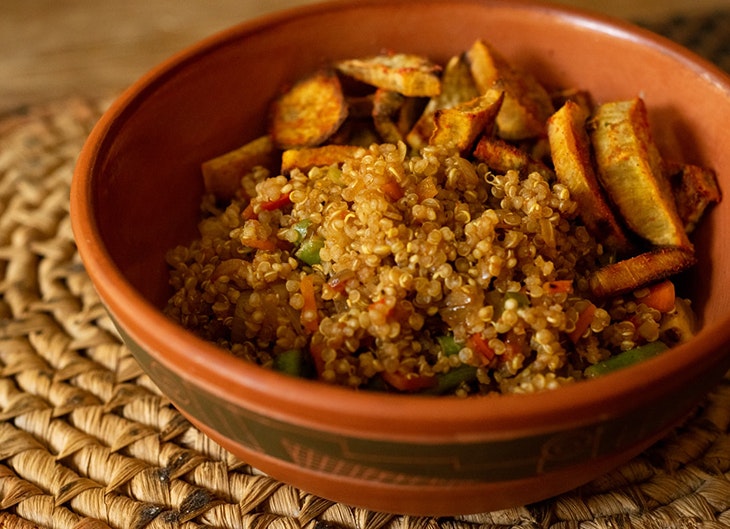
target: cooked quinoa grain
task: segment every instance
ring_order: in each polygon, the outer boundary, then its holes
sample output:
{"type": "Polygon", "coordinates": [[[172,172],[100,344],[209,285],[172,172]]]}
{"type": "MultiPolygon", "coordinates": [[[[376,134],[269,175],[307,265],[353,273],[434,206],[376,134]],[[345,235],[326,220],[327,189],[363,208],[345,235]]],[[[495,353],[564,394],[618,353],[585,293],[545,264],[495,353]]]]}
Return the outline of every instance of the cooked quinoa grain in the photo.
{"type": "Polygon", "coordinates": [[[174,292],[166,312],[193,331],[250,361],[270,367],[278,354],[295,349],[314,357],[317,376],[325,382],[355,387],[379,386],[383,377],[422,382],[427,389],[437,377],[464,366],[474,366],[474,374],[451,390],[456,393],[527,392],[552,388],[575,380],[583,367],[658,336],[660,315],[632,300],[597,309],[583,337],[575,344],[566,338],[589,301],[584,289],[586,275],[602,261],[602,248],[576,219],[576,207],[565,187],[533,172],[522,179],[516,171],[495,175],[485,164],[475,164],[442,148],[428,147],[412,156],[402,144],[373,144],[338,166],[312,168],[307,174],[295,169],[288,178],[264,175],[260,169],[245,178],[256,185],[250,205],[240,198],[217,210],[212,199],[206,200],[199,239],[168,254],[174,292]],[[316,261],[308,264],[296,255],[307,244],[318,248],[316,261]],[[290,204],[271,210],[259,209],[260,205],[288,193],[290,204]],[[426,178],[434,185],[435,196],[419,196],[419,187],[426,178]],[[316,302],[311,307],[301,286],[308,280],[316,302]],[[401,190],[399,199],[386,191],[394,184],[401,190]],[[242,212],[252,205],[258,215],[248,218],[242,212]],[[554,293],[550,284],[570,285],[554,293]],[[441,344],[447,339],[454,344],[450,350],[441,344]]]}
{"type": "MultiPolygon", "coordinates": [[[[604,367],[624,363],[620,357],[642,357],[690,338],[694,330],[689,302],[676,296],[669,276],[693,264],[690,248],[658,248],[618,232],[619,222],[603,211],[585,211],[573,180],[561,178],[543,131],[511,131],[521,137],[518,143],[492,137],[500,127],[478,120],[497,116],[497,110],[465,101],[466,114],[445,120],[455,129],[429,138],[414,137],[418,123],[400,132],[390,104],[402,104],[402,115],[425,102],[372,89],[374,131],[345,120],[347,97],[326,102],[337,117],[338,130],[329,123],[314,123],[319,134],[327,132],[338,141],[312,149],[306,136],[282,129],[284,122],[271,125],[296,145],[281,146],[277,164],[252,164],[218,188],[239,188],[234,197],[204,196],[198,239],[167,253],[172,291],[165,313],[185,327],[245,360],[292,375],[358,389],[457,395],[525,393],[548,390],[601,374],[604,367]],[[640,265],[658,269],[636,274],[628,250],[640,265]],[[472,109],[481,107],[485,113],[474,119],[472,109]]],[[[260,162],[262,145],[272,147],[276,137],[271,135],[203,165],[206,179],[217,177],[210,172],[232,160],[238,170],[247,151],[260,162]]],[[[277,101],[277,117],[299,112],[315,120],[317,102],[286,97],[277,101]]],[[[533,79],[533,96],[549,107],[550,98],[533,79]]],[[[338,91],[338,79],[330,75],[309,82],[326,82],[329,91],[338,91]]],[[[490,104],[501,104],[503,98],[487,93],[490,104]]],[[[461,94],[449,94],[457,106],[461,94]]],[[[554,126],[569,126],[568,119],[554,126]]]]}

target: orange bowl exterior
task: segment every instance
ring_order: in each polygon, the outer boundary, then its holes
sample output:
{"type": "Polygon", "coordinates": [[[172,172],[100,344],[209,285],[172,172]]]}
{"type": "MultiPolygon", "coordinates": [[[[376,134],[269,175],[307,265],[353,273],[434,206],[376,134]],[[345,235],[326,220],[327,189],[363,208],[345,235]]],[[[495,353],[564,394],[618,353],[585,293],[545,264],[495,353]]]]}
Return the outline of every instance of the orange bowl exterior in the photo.
{"type": "Polygon", "coordinates": [[[278,479],[327,498],[375,510],[424,515],[462,514],[517,506],[559,494],[600,475],[641,452],[677,424],[730,367],[730,298],[725,288],[730,282],[730,252],[726,228],[730,223],[730,203],[722,202],[705,221],[696,244],[700,262],[681,285],[695,301],[704,327],[694,340],[642,364],[595,380],[536,395],[467,399],[402,396],[358,392],[285,376],[246,363],[201,340],[166,318],[160,310],[169,294],[164,252],[194,237],[202,191],[199,163],[261,135],[268,104],[279,88],[326,61],[377,53],[387,49],[425,54],[441,62],[468,48],[477,37],[490,41],[510,59],[550,85],[585,88],[599,101],[644,96],[659,146],[674,158],[715,168],[722,187],[730,188],[730,144],[725,129],[730,120],[730,82],[724,73],[676,45],[630,25],[577,11],[512,0],[365,1],[310,5],[241,24],[176,55],[140,79],[115,102],[94,129],[81,153],[72,185],[71,216],[79,253],[102,299],[141,366],[192,422],[231,452],[278,479]]]}

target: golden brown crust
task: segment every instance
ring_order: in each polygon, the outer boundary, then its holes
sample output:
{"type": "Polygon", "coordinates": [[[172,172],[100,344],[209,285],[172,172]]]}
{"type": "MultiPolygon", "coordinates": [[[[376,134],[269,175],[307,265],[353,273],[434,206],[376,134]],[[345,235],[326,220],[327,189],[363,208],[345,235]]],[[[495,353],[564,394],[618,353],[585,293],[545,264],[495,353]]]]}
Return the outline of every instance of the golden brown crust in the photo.
{"type": "Polygon", "coordinates": [[[665,247],[654,249],[600,268],[591,274],[589,278],[589,284],[592,294],[598,298],[604,298],[616,296],[626,293],[681,272],[695,264],[696,258],[693,252],[687,248],[677,247],[665,247]]]}
{"type": "Polygon", "coordinates": [[[690,164],[668,164],[669,176],[679,215],[683,222],[687,233],[691,233],[695,228],[709,206],[721,200],[721,193],[718,186],[715,173],[710,169],[690,164]]]}
{"type": "Polygon", "coordinates": [[[335,66],[341,72],[356,79],[376,87],[397,92],[406,96],[429,97],[438,95],[441,91],[441,84],[440,77],[441,67],[423,56],[400,53],[394,53],[359,59],[351,59],[338,62],[335,66]]]}
{"type": "Polygon", "coordinates": [[[478,39],[468,51],[467,55],[473,76],[478,89],[483,93],[490,89],[496,89],[505,91],[505,100],[497,119],[498,133],[500,137],[510,140],[519,140],[544,136],[547,120],[554,110],[550,96],[543,86],[530,74],[515,68],[489,45],[478,39]]]}
{"type": "Polygon", "coordinates": [[[535,159],[526,151],[513,144],[496,137],[483,136],[479,141],[474,151],[474,157],[484,162],[493,170],[499,172],[505,172],[510,170],[514,170],[525,176],[532,172],[537,172],[549,180],[555,180],[555,173],[546,165],[540,161],[535,159]]]}
{"type": "Polygon", "coordinates": [[[548,136],[556,178],[569,189],[572,197],[578,204],[578,211],[588,230],[600,241],[624,254],[631,252],[632,246],[623,227],[609,206],[594,170],[588,135],[585,128],[585,123],[588,116],[586,108],[571,100],[567,100],[563,106],[551,116],[548,122],[548,136]]]}
{"type": "Polygon", "coordinates": [[[231,200],[241,188],[241,179],[255,167],[259,165],[273,170],[277,157],[277,153],[269,136],[262,136],[236,149],[204,162],[201,167],[206,192],[211,193],[219,200],[231,200]]]}
{"type": "Polygon", "coordinates": [[[435,129],[429,141],[433,145],[450,145],[463,154],[472,147],[479,136],[486,132],[490,135],[494,128],[495,120],[503,103],[504,92],[489,89],[484,95],[450,108],[438,109],[434,115],[435,129]]]}
{"type": "Polygon", "coordinates": [[[618,209],[629,228],[652,244],[658,246],[678,246],[690,248],[691,244],[684,230],[684,225],[677,212],[669,183],[664,173],[663,162],[651,134],[645,105],[642,99],[637,97],[631,100],[600,104],[588,122],[590,139],[595,152],[598,177],[610,200],[618,209]]]}
{"type": "Polygon", "coordinates": [[[328,139],[340,126],[347,117],[348,109],[337,74],[330,70],[321,70],[300,81],[276,100],[272,106],[269,131],[275,145],[281,149],[316,146],[328,139]]]}

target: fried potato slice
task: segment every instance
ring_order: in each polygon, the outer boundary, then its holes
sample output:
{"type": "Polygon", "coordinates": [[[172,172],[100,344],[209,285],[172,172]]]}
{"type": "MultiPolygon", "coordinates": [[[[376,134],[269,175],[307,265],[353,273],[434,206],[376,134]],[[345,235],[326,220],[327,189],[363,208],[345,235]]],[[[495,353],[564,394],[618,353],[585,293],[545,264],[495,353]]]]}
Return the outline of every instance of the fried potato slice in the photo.
{"type": "Polygon", "coordinates": [[[266,135],[253,140],[238,148],[206,161],[201,164],[201,169],[206,192],[211,193],[219,200],[225,201],[233,199],[241,187],[241,179],[255,167],[259,165],[273,170],[277,162],[278,154],[270,137],[266,135]]]}
{"type": "Polygon", "coordinates": [[[589,116],[592,112],[594,107],[594,102],[590,92],[581,89],[573,88],[568,88],[549,93],[555,109],[561,108],[566,102],[570,101],[580,106],[589,116]]]}
{"type": "Polygon", "coordinates": [[[636,233],[654,245],[692,247],[677,211],[670,184],[664,173],[663,161],[653,140],[644,100],[638,97],[631,100],[611,102],[599,105],[588,121],[588,131],[595,154],[598,177],[609,198],[620,212],[627,226],[636,233]]]}
{"type": "Polygon", "coordinates": [[[530,155],[530,157],[534,160],[540,161],[546,165],[551,165],[552,161],[549,142],[547,137],[539,138],[532,140],[527,140],[523,142],[516,142],[515,144],[530,155]]]}
{"type": "Polygon", "coordinates": [[[316,146],[328,139],[339,127],[348,115],[348,109],[339,79],[334,71],[327,69],[318,71],[294,84],[289,90],[273,102],[271,110],[269,131],[275,146],[281,149],[316,146]]]}
{"type": "Polygon", "coordinates": [[[352,119],[348,118],[332,136],[328,140],[327,145],[343,145],[368,147],[374,143],[379,143],[381,140],[380,136],[375,129],[372,118],[369,115],[367,119],[352,119]]]}
{"type": "Polygon", "coordinates": [[[484,95],[450,108],[442,108],[435,111],[434,118],[434,131],[429,141],[430,145],[451,145],[462,153],[472,148],[477,138],[484,133],[492,134],[496,118],[503,103],[504,93],[497,90],[488,90],[484,95]]]}
{"type": "Polygon", "coordinates": [[[467,52],[467,56],[476,85],[482,94],[492,87],[505,92],[505,100],[497,118],[498,136],[508,140],[519,140],[543,136],[545,132],[546,122],[554,110],[550,95],[531,73],[514,68],[503,56],[482,40],[477,40],[467,52]]]}
{"type": "Polygon", "coordinates": [[[282,174],[287,174],[294,169],[298,169],[304,172],[308,172],[311,168],[343,163],[347,159],[355,156],[362,148],[354,145],[325,145],[325,146],[295,149],[290,149],[283,152],[282,157],[281,170],[282,174]]]}
{"type": "Polygon", "coordinates": [[[382,140],[388,143],[396,143],[403,140],[403,133],[399,128],[398,121],[399,113],[406,101],[406,97],[398,92],[379,88],[376,90],[373,101],[372,117],[375,128],[382,140]]]}
{"type": "Polygon", "coordinates": [[[681,272],[696,264],[696,258],[694,252],[688,248],[678,247],[664,247],[654,249],[626,259],[601,267],[589,276],[589,286],[592,294],[598,298],[606,298],[621,295],[638,289],[681,272]]]}
{"type": "Polygon", "coordinates": [[[414,127],[416,123],[422,115],[428,100],[427,98],[417,97],[406,97],[403,104],[399,110],[396,123],[404,142],[406,140],[406,136],[414,127]]]}
{"type": "Polygon", "coordinates": [[[344,74],[376,87],[397,92],[406,96],[423,97],[431,97],[439,94],[441,90],[441,82],[440,77],[441,67],[428,59],[419,55],[400,53],[392,53],[372,57],[344,60],[336,63],[335,67],[344,74]]]}
{"type": "Polygon", "coordinates": [[[633,249],[628,237],[609,205],[594,170],[590,149],[590,141],[585,126],[589,110],[569,98],[548,120],[547,126],[548,138],[557,180],[565,185],[578,205],[578,212],[588,230],[596,239],[622,254],[628,254],[633,249]]]}
{"type": "Polygon", "coordinates": [[[495,137],[483,136],[479,141],[474,151],[474,157],[486,163],[489,168],[498,173],[505,173],[510,170],[514,170],[525,176],[533,172],[538,172],[549,180],[555,180],[555,173],[546,165],[540,161],[533,158],[529,153],[515,145],[495,137]]]}
{"type": "Polygon", "coordinates": [[[427,145],[435,127],[434,114],[438,109],[454,107],[459,104],[477,98],[479,94],[464,55],[453,56],[445,66],[441,80],[441,92],[436,96],[430,98],[420,117],[406,136],[406,141],[413,149],[419,149],[427,145]]]}
{"type": "Polygon", "coordinates": [[[691,233],[695,228],[709,206],[721,200],[721,193],[713,170],[690,164],[667,163],[669,177],[678,213],[684,224],[686,233],[691,233]]]}

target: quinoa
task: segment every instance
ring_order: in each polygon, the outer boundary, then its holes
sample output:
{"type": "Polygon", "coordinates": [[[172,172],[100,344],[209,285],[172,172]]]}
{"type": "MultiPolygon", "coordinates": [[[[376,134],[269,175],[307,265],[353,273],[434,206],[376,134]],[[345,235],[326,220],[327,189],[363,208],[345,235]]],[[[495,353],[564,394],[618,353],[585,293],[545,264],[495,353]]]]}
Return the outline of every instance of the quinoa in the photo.
{"type": "Polygon", "coordinates": [[[413,154],[403,143],[384,143],[362,148],[340,165],[316,167],[305,173],[296,168],[286,177],[257,168],[242,181],[253,198],[241,195],[222,207],[210,195],[203,201],[199,239],[168,252],[173,292],[165,313],[203,338],[215,342],[245,360],[275,368],[278,356],[299,350],[313,367],[301,375],[353,388],[434,389],[436,380],[452,372],[455,381],[441,391],[459,395],[497,393],[527,393],[561,386],[583,378],[582,369],[642,343],[658,339],[662,315],[629,295],[598,306],[584,334],[573,341],[568,338],[589,298],[587,275],[611,257],[577,218],[576,205],[566,187],[535,172],[522,176],[514,170],[498,175],[482,163],[474,163],[446,149],[430,145],[413,154]],[[300,254],[305,243],[315,243],[315,261],[305,263],[300,254]],[[263,208],[262,204],[282,196],[289,196],[283,207],[263,208]],[[305,295],[304,280],[313,289],[316,306],[305,295]]]}
{"type": "Polygon", "coordinates": [[[707,206],[721,199],[712,170],[678,165],[671,183],[665,176],[668,166],[651,139],[642,98],[594,105],[587,91],[542,86],[530,73],[514,67],[486,42],[478,39],[468,51],[453,57],[443,67],[422,56],[394,53],[331,64],[296,82],[271,102],[266,135],[200,164],[205,190],[198,238],[167,253],[172,294],[164,311],[175,321],[244,360],[291,375],[355,389],[458,395],[529,393],[548,390],[596,376],[655,355],[692,337],[697,325],[689,301],[677,296],[671,277],[695,264],[696,257],[688,235],[707,206]],[[643,192],[651,203],[646,207],[628,207],[643,192]],[[678,199],[689,212],[680,217],[678,199]],[[684,188],[673,197],[671,186],[684,188]]]}

